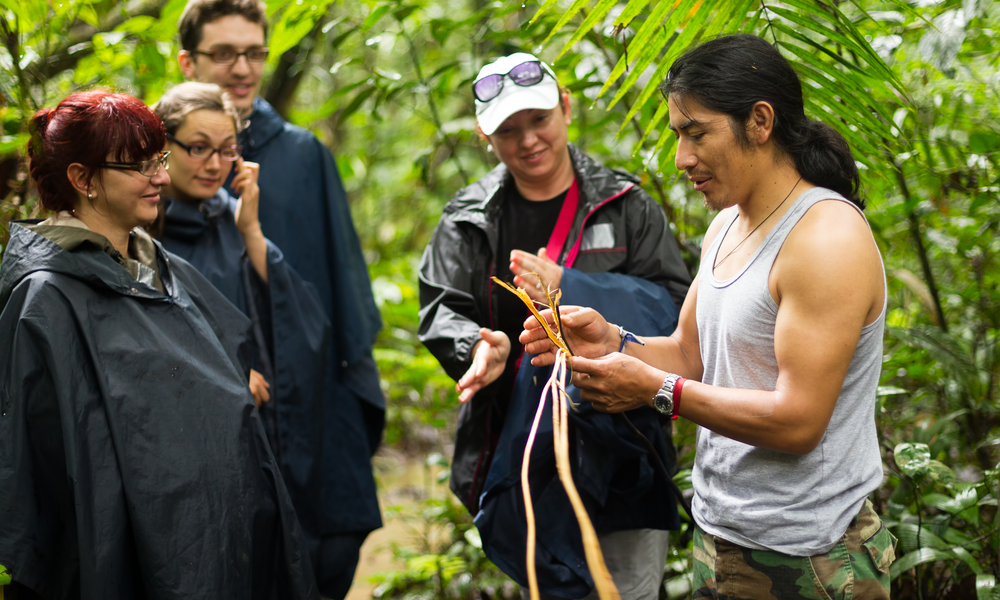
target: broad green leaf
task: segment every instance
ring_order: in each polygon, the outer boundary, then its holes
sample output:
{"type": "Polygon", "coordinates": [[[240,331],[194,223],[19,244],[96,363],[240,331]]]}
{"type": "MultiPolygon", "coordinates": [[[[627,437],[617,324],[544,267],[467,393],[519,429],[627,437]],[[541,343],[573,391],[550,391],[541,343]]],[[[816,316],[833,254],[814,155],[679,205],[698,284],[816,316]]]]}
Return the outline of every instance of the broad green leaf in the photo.
{"type": "Polygon", "coordinates": [[[461,66],[461,61],[450,61],[440,66],[438,69],[437,69],[428,77],[426,79],[427,82],[433,81],[435,79],[440,75],[446,72],[454,69],[461,66]]]}
{"type": "Polygon", "coordinates": [[[971,507],[975,507],[979,498],[975,487],[970,487],[960,491],[955,497],[951,498],[942,494],[927,494],[924,498],[924,503],[956,516],[971,507]]]}
{"type": "Polygon", "coordinates": [[[284,53],[298,45],[306,35],[312,31],[318,21],[324,17],[333,0],[311,0],[311,3],[290,3],[285,6],[269,40],[270,53],[268,59],[268,64],[274,67],[284,53]]]}
{"type": "Polygon", "coordinates": [[[917,524],[911,523],[902,523],[897,525],[893,526],[892,530],[900,542],[901,548],[907,552],[911,552],[923,548],[934,548],[940,550],[949,550],[954,546],[932,532],[926,526],[918,528],[917,524]]]}
{"type": "Polygon", "coordinates": [[[925,473],[927,479],[938,484],[949,485],[956,481],[956,476],[954,471],[949,467],[943,463],[937,460],[932,460],[928,462],[925,473]]]}
{"type": "Polygon", "coordinates": [[[968,550],[960,547],[951,548],[951,552],[960,560],[968,566],[970,570],[978,576],[979,575],[983,574],[983,568],[968,550]]]}
{"type": "Polygon", "coordinates": [[[971,133],[969,139],[969,149],[976,154],[984,154],[1000,152],[1000,133],[993,131],[979,130],[971,133]]]}
{"type": "Polygon", "coordinates": [[[402,21],[409,17],[417,8],[415,5],[405,5],[393,11],[393,17],[398,21],[402,21]]]}
{"type": "Polygon", "coordinates": [[[895,461],[898,467],[909,477],[916,477],[925,473],[928,467],[930,460],[930,452],[927,444],[917,444],[904,443],[897,445],[894,449],[895,461]]]}
{"type": "Polygon", "coordinates": [[[132,33],[141,33],[145,32],[158,23],[158,20],[150,16],[141,15],[139,16],[133,17],[125,21],[115,28],[115,31],[122,31],[132,33]]]}
{"type": "MultiPolygon", "coordinates": [[[[338,49],[351,34],[359,30],[357,27],[350,27],[333,38],[328,41],[328,44],[330,48],[335,50],[338,49]]],[[[361,57],[357,57],[355,58],[361,59],[361,57]]]]}
{"type": "Polygon", "coordinates": [[[100,18],[95,8],[91,5],[88,4],[81,7],[77,14],[78,18],[82,21],[96,28],[100,26],[100,18]]]}
{"type": "Polygon", "coordinates": [[[935,561],[953,561],[958,559],[950,552],[942,550],[925,547],[913,552],[907,553],[893,563],[890,568],[890,577],[893,581],[903,573],[919,565],[935,561]]]}
{"type": "Polygon", "coordinates": [[[383,3],[376,6],[366,18],[361,26],[361,31],[367,31],[383,16],[391,9],[391,4],[383,3]]]}
{"type": "Polygon", "coordinates": [[[339,116],[339,122],[343,122],[351,115],[359,109],[362,105],[377,89],[377,88],[373,86],[364,89],[356,95],[344,109],[339,116]]]}

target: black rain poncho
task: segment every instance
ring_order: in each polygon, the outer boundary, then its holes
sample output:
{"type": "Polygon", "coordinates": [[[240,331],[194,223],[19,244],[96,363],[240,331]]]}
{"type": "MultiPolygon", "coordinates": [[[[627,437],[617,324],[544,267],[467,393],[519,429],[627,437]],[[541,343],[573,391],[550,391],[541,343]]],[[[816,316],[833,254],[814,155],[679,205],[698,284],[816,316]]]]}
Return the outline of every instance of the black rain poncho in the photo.
{"type": "Polygon", "coordinates": [[[259,411],[271,444],[272,451],[282,468],[282,473],[313,556],[318,556],[322,529],[323,406],[325,369],[330,339],[330,326],[315,288],[300,277],[284,259],[282,251],[268,241],[266,254],[268,282],[262,281],[246,255],[246,245],[235,221],[237,202],[224,190],[196,205],[166,197],[162,243],[168,250],[190,262],[234,305],[254,322],[255,366],[270,384],[270,401],[260,406],[259,411]]]}
{"type": "Polygon", "coordinates": [[[21,225],[11,224],[12,237],[0,269],[0,558],[16,582],[47,598],[179,598],[318,598],[302,534],[246,384],[249,321],[188,264],[156,246],[164,293],[137,281],[99,247],[84,243],[70,251],[21,225]]]}

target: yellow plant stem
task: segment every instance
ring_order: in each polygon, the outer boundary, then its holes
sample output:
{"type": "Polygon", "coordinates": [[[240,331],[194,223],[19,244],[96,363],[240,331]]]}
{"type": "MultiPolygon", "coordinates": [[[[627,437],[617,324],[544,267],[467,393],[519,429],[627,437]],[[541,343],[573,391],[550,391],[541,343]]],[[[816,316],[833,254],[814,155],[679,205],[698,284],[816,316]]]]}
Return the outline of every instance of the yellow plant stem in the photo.
{"type": "MultiPolygon", "coordinates": [[[[535,303],[523,288],[516,288],[494,276],[493,275],[492,280],[519,298],[526,306],[542,327],[550,341],[560,349],[568,354],[572,354],[563,339],[561,333],[560,320],[556,317],[556,328],[554,331],[542,316],[535,306],[535,303]]],[[[552,311],[554,315],[558,315],[558,303],[561,293],[559,290],[552,292],[546,287],[546,295],[549,300],[549,307],[552,311]]]]}
{"type": "Polygon", "coordinates": [[[567,375],[567,356],[560,351],[557,355],[550,382],[555,384],[548,387],[553,401],[552,414],[555,457],[558,474],[569,498],[581,530],[586,560],[600,600],[620,600],[620,596],[605,563],[595,530],[573,480],[569,458],[568,421],[567,395],[565,391],[565,382],[567,375]]]}
{"type": "MultiPolygon", "coordinates": [[[[536,543],[536,525],[528,477],[529,473],[530,457],[537,432],[545,406],[546,394],[543,390],[526,444],[521,467],[521,486],[525,506],[527,525],[527,533],[526,562],[529,592],[531,600],[539,600],[539,591],[537,577],[535,557],[536,543]]],[[[547,384],[545,390],[549,389],[547,384]]]]}
{"type": "Polygon", "coordinates": [[[554,329],[550,326],[535,307],[535,303],[523,288],[512,286],[493,276],[495,282],[521,299],[541,325],[550,341],[558,348],[552,373],[542,391],[523,455],[521,469],[521,487],[525,507],[527,526],[526,567],[530,600],[540,600],[535,561],[537,530],[529,484],[530,457],[542,415],[548,399],[552,399],[553,439],[558,474],[569,498],[581,530],[586,560],[600,600],[621,600],[605,563],[595,530],[573,480],[569,459],[568,422],[568,396],[565,390],[568,373],[568,356],[573,354],[563,338],[559,310],[560,290],[551,290],[542,281],[550,308],[554,316],[554,329]]]}

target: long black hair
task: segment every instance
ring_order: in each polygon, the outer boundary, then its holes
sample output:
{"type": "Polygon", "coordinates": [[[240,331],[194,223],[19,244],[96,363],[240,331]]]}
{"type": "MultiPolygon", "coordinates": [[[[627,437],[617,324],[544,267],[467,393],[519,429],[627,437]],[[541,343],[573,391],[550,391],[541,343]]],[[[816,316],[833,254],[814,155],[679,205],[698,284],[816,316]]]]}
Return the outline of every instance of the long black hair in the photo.
{"type": "Polygon", "coordinates": [[[822,122],[808,119],[805,114],[800,80],[788,61],[772,46],[761,38],[751,35],[735,35],[717,38],[700,45],[678,58],[670,68],[661,89],[665,96],[672,96],[680,101],[693,100],[708,109],[727,114],[738,141],[744,147],[751,146],[745,128],[754,104],[761,101],[769,103],[774,111],[773,139],[779,148],[793,158],[797,170],[807,181],[836,191],[863,210],[865,203],[859,194],[859,173],[852,153],[845,139],[833,128],[822,122]]]}

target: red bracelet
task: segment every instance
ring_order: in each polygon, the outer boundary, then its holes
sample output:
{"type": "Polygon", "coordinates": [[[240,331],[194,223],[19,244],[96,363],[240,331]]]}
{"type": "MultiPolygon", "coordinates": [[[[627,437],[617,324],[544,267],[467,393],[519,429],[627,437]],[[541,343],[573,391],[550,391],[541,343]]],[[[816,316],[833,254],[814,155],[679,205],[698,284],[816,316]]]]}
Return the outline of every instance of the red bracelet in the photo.
{"type": "Polygon", "coordinates": [[[672,401],[673,399],[673,413],[670,419],[677,419],[679,415],[679,409],[681,398],[681,394],[682,388],[687,379],[683,378],[679,378],[674,384],[672,401]]]}

